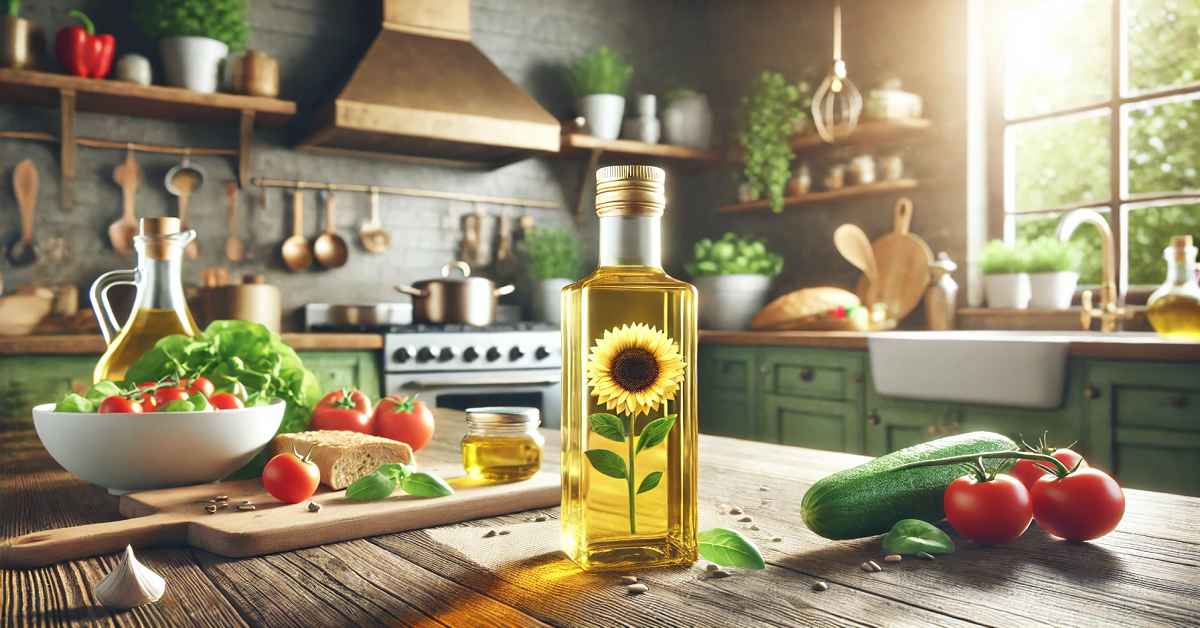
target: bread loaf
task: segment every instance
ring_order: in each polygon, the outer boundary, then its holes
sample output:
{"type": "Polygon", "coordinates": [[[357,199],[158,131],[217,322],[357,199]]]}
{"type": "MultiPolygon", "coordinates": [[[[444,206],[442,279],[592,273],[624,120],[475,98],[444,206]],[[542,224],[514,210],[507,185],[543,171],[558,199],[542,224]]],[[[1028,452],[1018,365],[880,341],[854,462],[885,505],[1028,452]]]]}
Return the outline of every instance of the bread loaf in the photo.
{"type": "Polygon", "coordinates": [[[845,290],[831,287],[815,287],[795,291],[782,296],[771,302],[756,315],[750,325],[753,330],[762,331],[798,328],[791,325],[797,321],[820,315],[839,307],[848,308],[861,305],[857,296],[845,290]]]}
{"type": "Polygon", "coordinates": [[[293,449],[302,456],[312,449],[314,453],[312,460],[320,470],[320,481],[331,489],[338,490],[344,489],[357,480],[372,473],[381,465],[391,463],[415,464],[413,453],[408,444],[380,437],[349,431],[321,430],[277,435],[270,443],[271,456],[286,452],[291,453],[293,449]]]}

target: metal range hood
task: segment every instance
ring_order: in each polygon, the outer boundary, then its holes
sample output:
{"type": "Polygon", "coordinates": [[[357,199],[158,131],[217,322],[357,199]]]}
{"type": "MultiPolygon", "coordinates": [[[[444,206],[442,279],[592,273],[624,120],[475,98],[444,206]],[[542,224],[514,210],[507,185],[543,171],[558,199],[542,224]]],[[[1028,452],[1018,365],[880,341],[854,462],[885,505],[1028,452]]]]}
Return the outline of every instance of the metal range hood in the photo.
{"type": "Polygon", "coordinates": [[[472,168],[496,168],[537,154],[559,152],[561,123],[509,79],[470,41],[469,0],[383,0],[383,27],[339,94],[312,118],[302,140],[294,147],[299,150],[472,168]]]}

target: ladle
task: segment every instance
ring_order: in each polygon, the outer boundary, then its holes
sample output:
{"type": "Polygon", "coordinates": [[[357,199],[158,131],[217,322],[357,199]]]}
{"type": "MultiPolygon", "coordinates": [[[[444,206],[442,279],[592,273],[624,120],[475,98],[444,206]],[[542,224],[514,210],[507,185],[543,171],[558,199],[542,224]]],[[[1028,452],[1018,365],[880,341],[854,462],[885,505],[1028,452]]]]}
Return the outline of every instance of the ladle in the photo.
{"type": "Polygon", "coordinates": [[[114,250],[121,253],[128,253],[132,251],[133,239],[138,231],[138,225],[135,213],[135,195],[141,179],[141,171],[135,160],[132,145],[127,150],[125,160],[114,168],[113,175],[114,181],[122,188],[123,208],[123,215],[117,220],[110,224],[108,231],[109,238],[114,250]]]}
{"type": "Polygon", "coordinates": [[[335,213],[334,209],[335,199],[332,191],[322,191],[320,196],[324,197],[326,213],[325,217],[326,229],[317,239],[314,244],[314,254],[317,261],[325,267],[330,269],[341,267],[347,262],[348,250],[346,243],[335,231],[335,213]]]}
{"type": "Polygon", "coordinates": [[[38,173],[31,160],[26,159],[17,164],[13,174],[13,189],[18,202],[21,224],[20,236],[9,245],[7,254],[9,260],[13,265],[18,267],[27,266],[36,262],[38,257],[33,238],[33,219],[38,187],[38,173]]]}
{"type": "Polygon", "coordinates": [[[384,230],[379,218],[379,194],[377,188],[373,187],[370,190],[370,219],[361,225],[359,234],[363,247],[371,253],[380,253],[386,251],[390,244],[390,235],[384,230]]]}
{"type": "Polygon", "coordinates": [[[225,245],[226,256],[230,261],[239,262],[243,260],[245,256],[245,249],[244,244],[237,234],[236,209],[238,188],[236,183],[230,182],[226,187],[228,210],[229,233],[225,245]]]}
{"type": "MultiPolygon", "coordinates": [[[[203,185],[207,177],[206,172],[200,167],[190,163],[190,154],[185,150],[182,162],[168,171],[165,181],[166,188],[170,193],[179,197],[178,214],[182,232],[189,229],[186,220],[186,214],[190,195],[203,185]]],[[[200,251],[197,240],[193,239],[185,248],[185,256],[189,259],[198,259],[200,251]]]]}
{"type": "Polygon", "coordinates": [[[310,268],[313,262],[313,256],[309,243],[303,234],[303,197],[300,190],[296,190],[293,195],[293,235],[283,242],[282,256],[287,267],[294,272],[302,272],[310,268]]]}

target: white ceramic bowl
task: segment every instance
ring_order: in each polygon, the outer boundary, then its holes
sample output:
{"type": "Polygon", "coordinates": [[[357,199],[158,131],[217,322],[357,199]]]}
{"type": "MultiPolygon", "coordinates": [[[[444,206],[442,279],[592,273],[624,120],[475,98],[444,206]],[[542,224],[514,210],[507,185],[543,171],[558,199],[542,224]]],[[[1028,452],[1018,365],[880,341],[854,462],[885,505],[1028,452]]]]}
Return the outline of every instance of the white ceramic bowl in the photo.
{"type": "Polygon", "coordinates": [[[286,403],[276,398],[270,405],[242,409],[200,412],[106,414],[53,412],[54,403],[33,407],[34,424],[41,441],[55,461],[75,476],[106,488],[113,494],[214,482],[231,474],[249,461],[275,434],[282,420],[286,403]]]}

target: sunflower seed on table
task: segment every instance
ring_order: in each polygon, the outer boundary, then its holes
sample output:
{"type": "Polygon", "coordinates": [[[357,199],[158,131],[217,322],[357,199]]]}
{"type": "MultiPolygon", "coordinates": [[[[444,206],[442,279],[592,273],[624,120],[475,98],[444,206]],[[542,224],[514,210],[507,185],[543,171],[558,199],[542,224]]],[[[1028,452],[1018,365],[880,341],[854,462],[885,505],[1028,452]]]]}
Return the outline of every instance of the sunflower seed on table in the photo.
{"type": "Polygon", "coordinates": [[[220,501],[227,501],[229,496],[225,495],[220,495],[216,497],[215,496],[215,500],[220,501]]]}
{"type": "Polygon", "coordinates": [[[743,508],[735,506],[728,509],[728,514],[735,515],[739,515],[743,514],[743,508]]]}
{"type": "Polygon", "coordinates": [[[648,591],[648,587],[644,584],[640,583],[632,584],[626,587],[629,592],[635,594],[639,594],[648,591]]]}
{"type": "Polygon", "coordinates": [[[922,560],[934,560],[934,555],[924,552],[919,552],[917,556],[922,560]]]}
{"type": "Polygon", "coordinates": [[[753,531],[758,531],[760,530],[759,526],[755,525],[752,525],[748,528],[753,531]]]}
{"type": "Polygon", "coordinates": [[[722,503],[717,505],[718,514],[730,514],[731,505],[722,503]]]}
{"type": "Polygon", "coordinates": [[[731,575],[730,573],[722,569],[716,569],[709,573],[714,578],[723,578],[727,577],[731,575]]]}
{"type": "Polygon", "coordinates": [[[715,564],[709,563],[706,567],[706,572],[711,573],[721,568],[719,566],[715,564]]]}
{"type": "Polygon", "coordinates": [[[493,529],[491,529],[486,532],[483,536],[483,538],[491,538],[497,536],[497,531],[493,529]]]}
{"type": "Polygon", "coordinates": [[[217,510],[217,506],[213,504],[208,504],[210,505],[205,506],[205,510],[210,514],[215,514],[217,510]]]}
{"type": "Polygon", "coordinates": [[[638,578],[635,576],[622,576],[621,579],[622,584],[629,585],[635,584],[638,582],[638,578]]]}
{"type": "Polygon", "coordinates": [[[770,491],[770,488],[766,486],[762,486],[758,489],[761,491],[770,491]]]}
{"type": "Polygon", "coordinates": [[[257,509],[253,504],[249,503],[243,503],[238,506],[238,510],[243,511],[252,511],[257,509]]]}
{"type": "Polygon", "coordinates": [[[310,502],[307,507],[310,512],[316,513],[321,511],[322,507],[321,505],[314,502],[310,502]]]}
{"type": "Polygon", "coordinates": [[[498,535],[506,535],[510,534],[510,530],[504,529],[497,532],[498,535]]]}
{"type": "Polygon", "coordinates": [[[739,522],[747,522],[745,523],[753,522],[754,520],[752,516],[747,515],[738,519],[739,522]]]}
{"type": "Polygon", "coordinates": [[[812,584],[812,589],[815,591],[824,591],[828,589],[828,585],[825,582],[819,581],[812,584]]]}
{"type": "Polygon", "coordinates": [[[897,554],[889,555],[885,556],[885,561],[890,562],[899,562],[902,560],[902,556],[897,554]]]}
{"type": "Polygon", "coordinates": [[[216,504],[216,508],[223,509],[228,507],[228,502],[220,502],[216,504]]]}
{"type": "Polygon", "coordinates": [[[773,542],[781,542],[783,538],[779,537],[774,537],[770,540],[773,542]]]}
{"type": "Polygon", "coordinates": [[[548,517],[545,515],[538,515],[532,520],[535,522],[543,522],[548,520],[548,517]]]}
{"type": "Polygon", "coordinates": [[[246,500],[239,503],[243,504],[251,504],[252,502],[248,500],[246,500]]]}
{"type": "Polygon", "coordinates": [[[862,570],[868,572],[878,572],[883,570],[878,564],[873,561],[869,561],[862,564],[861,567],[862,570]]]}

